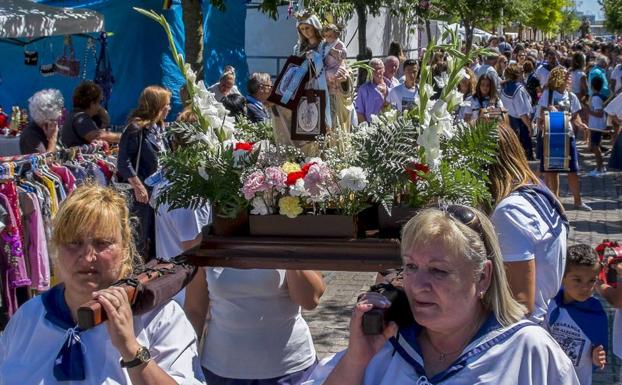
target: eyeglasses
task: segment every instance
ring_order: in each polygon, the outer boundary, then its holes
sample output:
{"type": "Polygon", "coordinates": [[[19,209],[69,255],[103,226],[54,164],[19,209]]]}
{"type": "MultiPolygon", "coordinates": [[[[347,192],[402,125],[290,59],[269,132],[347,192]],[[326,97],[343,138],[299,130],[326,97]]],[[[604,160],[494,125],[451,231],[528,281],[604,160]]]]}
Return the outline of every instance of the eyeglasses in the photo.
{"type": "Polygon", "coordinates": [[[482,225],[478,217],[474,211],[470,208],[466,206],[460,205],[449,205],[444,210],[452,219],[461,223],[468,227],[477,233],[484,244],[486,250],[487,256],[491,256],[491,249],[488,243],[484,233],[482,225]]]}
{"type": "Polygon", "coordinates": [[[272,84],[260,84],[261,87],[270,88],[274,87],[273,86],[272,84]]]}

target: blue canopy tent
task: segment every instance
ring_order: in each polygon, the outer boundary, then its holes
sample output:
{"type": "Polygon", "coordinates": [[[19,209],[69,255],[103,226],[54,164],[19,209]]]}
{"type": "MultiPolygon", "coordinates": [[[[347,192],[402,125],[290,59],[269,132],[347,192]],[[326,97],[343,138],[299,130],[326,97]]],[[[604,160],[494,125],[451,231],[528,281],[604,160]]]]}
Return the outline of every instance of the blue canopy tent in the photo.
{"type": "MultiPolygon", "coordinates": [[[[162,9],[162,0],[41,0],[39,4],[96,11],[104,17],[106,31],[113,34],[108,39],[108,54],[114,78],[114,84],[108,106],[112,124],[122,125],[130,112],[136,105],[139,94],[147,85],[160,84],[173,92],[173,109],[168,118],[174,118],[181,109],[179,91],[184,81],[171,56],[165,34],[160,25],[134,11],[132,7],[151,9],[164,14],[170,24],[176,46],[179,52],[184,53],[184,28],[180,0],[174,0],[170,9],[162,9]]],[[[0,106],[8,109],[15,104],[26,108],[28,98],[36,91],[45,88],[57,88],[64,94],[66,107],[71,110],[71,96],[74,88],[83,79],[93,79],[99,49],[87,48],[87,39],[73,38],[76,59],[80,61],[80,77],[69,77],[58,75],[42,76],[40,65],[53,63],[63,52],[64,36],[53,36],[21,46],[13,44],[0,44],[0,106]],[[38,66],[28,66],[23,63],[25,50],[38,53],[38,66]]],[[[237,67],[239,80],[245,80],[247,72],[244,51],[244,40],[245,4],[238,5],[230,4],[224,13],[213,11],[209,5],[204,5],[204,23],[206,27],[205,47],[206,63],[205,76],[208,81],[218,78],[221,68],[228,63],[237,67]],[[236,39],[221,39],[224,34],[237,35],[236,39]],[[214,23],[209,17],[223,19],[214,23]],[[213,28],[223,28],[219,32],[213,28]],[[235,20],[234,29],[231,20],[235,20]]]]}

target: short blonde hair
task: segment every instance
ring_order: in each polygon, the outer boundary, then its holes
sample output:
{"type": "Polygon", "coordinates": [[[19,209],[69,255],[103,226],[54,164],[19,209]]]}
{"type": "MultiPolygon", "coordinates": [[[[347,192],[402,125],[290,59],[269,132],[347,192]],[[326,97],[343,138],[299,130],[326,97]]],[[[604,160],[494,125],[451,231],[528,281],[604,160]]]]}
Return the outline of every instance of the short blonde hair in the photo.
{"type": "Polygon", "coordinates": [[[140,260],[135,248],[132,227],[129,215],[129,211],[125,197],[113,189],[89,184],[80,187],[73,191],[61,206],[53,221],[52,237],[51,242],[54,254],[57,254],[59,247],[84,238],[99,237],[108,238],[117,231],[121,232],[123,259],[119,279],[128,277],[139,264],[140,260]]]}
{"type": "Polygon", "coordinates": [[[402,232],[401,252],[403,256],[414,250],[428,246],[440,247],[456,256],[462,256],[473,264],[473,280],[480,276],[488,259],[492,262],[492,274],[490,286],[481,301],[485,309],[493,313],[500,324],[504,326],[508,326],[522,319],[527,310],[513,298],[507,281],[497,237],[492,224],[484,214],[478,210],[469,207],[465,207],[476,215],[481,225],[481,235],[475,230],[455,219],[446,211],[439,208],[427,208],[420,212],[405,225],[402,232]]]}

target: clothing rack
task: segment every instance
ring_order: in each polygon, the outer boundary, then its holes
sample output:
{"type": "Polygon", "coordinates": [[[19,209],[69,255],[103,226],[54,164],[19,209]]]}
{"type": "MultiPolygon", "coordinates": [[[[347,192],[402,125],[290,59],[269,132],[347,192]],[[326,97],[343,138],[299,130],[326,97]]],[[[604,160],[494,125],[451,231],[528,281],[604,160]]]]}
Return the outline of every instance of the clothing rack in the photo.
{"type": "Polygon", "coordinates": [[[24,165],[30,165],[34,169],[38,163],[42,162],[50,158],[64,159],[68,158],[73,159],[79,154],[94,154],[100,152],[107,152],[108,150],[107,146],[99,143],[86,145],[77,146],[61,149],[55,151],[43,153],[22,155],[7,157],[0,157],[0,179],[12,178],[15,174],[15,167],[19,167],[20,172],[24,165]]]}

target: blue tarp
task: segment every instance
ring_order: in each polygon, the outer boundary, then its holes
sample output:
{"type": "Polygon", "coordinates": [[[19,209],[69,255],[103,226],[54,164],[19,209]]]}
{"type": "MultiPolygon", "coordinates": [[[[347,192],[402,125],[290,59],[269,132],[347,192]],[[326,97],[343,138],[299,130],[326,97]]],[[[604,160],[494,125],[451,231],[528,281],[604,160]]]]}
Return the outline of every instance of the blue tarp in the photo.
{"type": "Polygon", "coordinates": [[[242,93],[246,93],[246,80],[248,76],[248,66],[244,49],[245,45],[246,2],[238,0],[226,1],[226,11],[222,12],[214,8],[208,1],[204,1],[203,11],[204,15],[204,77],[207,85],[217,82],[226,65],[232,65],[236,70],[236,80],[238,88],[242,93]]]}
{"type": "MultiPolygon", "coordinates": [[[[113,124],[123,124],[131,111],[136,105],[139,94],[146,86],[154,84],[162,85],[173,92],[173,109],[168,119],[174,118],[181,109],[179,90],[184,81],[172,58],[164,31],[159,24],[134,11],[132,7],[148,9],[164,14],[169,22],[178,51],[184,54],[184,28],[180,0],[175,0],[170,10],[162,10],[162,0],[93,0],[87,1],[45,0],[40,2],[53,6],[84,7],[104,14],[105,30],[114,34],[108,41],[108,52],[115,81],[108,107],[113,124]]],[[[0,105],[7,111],[15,104],[26,108],[28,98],[36,91],[45,88],[58,88],[65,96],[65,107],[71,110],[71,96],[74,88],[82,79],[86,68],[86,79],[93,79],[96,61],[95,52],[86,52],[87,39],[78,36],[73,38],[76,57],[81,63],[80,77],[73,78],[57,75],[45,77],[38,72],[40,64],[50,64],[63,53],[63,37],[46,38],[24,48],[0,42],[0,105]],[[24,49],[39,52],[39,64],[31,67],[24,64],[24,49]]],[[[243,83],[247,75],[247,68],[244,50],[244,28],[246,7],[244,2],[231,1],[225,13],[211,10],[211,6],[205,6],[204,23],[206,27],[205,40],[205,72],[206,84],[216,80],[225,64],[234,64],[238,73],[238,82],[243,83]]]]}

